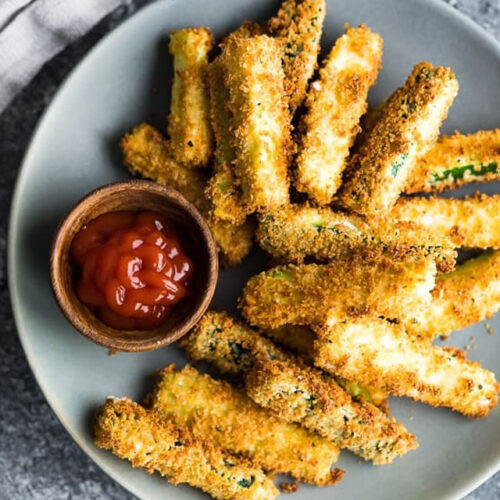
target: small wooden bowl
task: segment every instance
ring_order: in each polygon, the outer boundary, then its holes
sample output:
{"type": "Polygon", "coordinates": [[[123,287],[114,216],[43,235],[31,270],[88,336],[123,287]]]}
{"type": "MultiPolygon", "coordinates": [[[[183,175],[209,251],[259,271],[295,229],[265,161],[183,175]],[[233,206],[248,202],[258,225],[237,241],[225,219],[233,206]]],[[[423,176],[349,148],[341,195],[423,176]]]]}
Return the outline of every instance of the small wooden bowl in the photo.
{"type": "Polygon", "coordinates": [[[97,189],[86,196],[75,205],[60,224],[53,242],[50,263],[50,272],[52,288],[59,306],[70,323],[82,334],[97,344],[114,350],[135,352],[153,350],[169,344],[177,340],[189,331],[199,320],[209,305],[215,290],[218,273],[218,260],[216,246],[210,231],[204,219],[195,207],[176,191],[149,181],[132,180],[107,185],[97,189]],[[180,229],[179,234],[187,255],[192,259],[194,264],[193,293],[173,307],[165,323],[156,329],[140,331],[127,331],[114,329],[101,322],[88,307],[79,301],[75,292],[74,272],[69,253],[72,240],[84,225],[102,214],[122,210],[130,210],[134,211],[151,210],[159,212],[180,229]]]}

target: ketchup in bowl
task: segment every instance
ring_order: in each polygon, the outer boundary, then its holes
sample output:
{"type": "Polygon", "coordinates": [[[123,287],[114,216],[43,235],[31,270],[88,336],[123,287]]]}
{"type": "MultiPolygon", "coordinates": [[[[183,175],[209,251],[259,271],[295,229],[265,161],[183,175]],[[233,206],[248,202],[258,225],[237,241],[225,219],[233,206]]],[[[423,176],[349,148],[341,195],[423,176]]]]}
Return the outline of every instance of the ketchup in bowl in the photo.
{"type": "Polygon", "coordinates": [[[76,293],[80,300],[95,312],[101,321],[113,328],[123,330],[144,330],[156,328],[164,323],[172,307],[190,293],[190,280],[193,274],[193,263],[183,251],[179,238],[163,215],[150,211],[138,212],[121,211],[104,214],[91,221],[78,232],[71,245],[72,262],[80,269],[79,277],[76,283],[76,293]]]}

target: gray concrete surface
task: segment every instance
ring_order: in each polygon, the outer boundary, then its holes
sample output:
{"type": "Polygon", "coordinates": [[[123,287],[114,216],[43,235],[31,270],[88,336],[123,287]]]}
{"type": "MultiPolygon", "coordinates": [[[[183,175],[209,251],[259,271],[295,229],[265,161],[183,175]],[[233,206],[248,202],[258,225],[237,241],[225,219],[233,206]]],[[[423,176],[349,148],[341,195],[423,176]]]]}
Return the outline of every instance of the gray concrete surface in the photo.
{"type": "MultiPolygon", "coordinates": [[[[0,372],[0,499],[16,500],[35,499],[45,500],[122,499],[127,500],[135,498],[104,474],[76,445],[53,414],[36,384],[20,345],[11,313],[7,287],[6,264],[6,248],[7,222],[12,191],[21,159],[33,130],[43,110],[66,75],[98,40],[145,4],[148,0],[129,0],[125,5],[106,18],[86,36],[70,46],[46,65],[27,88],[15,100],[0,117],[0,372]]],[[[500,40],[500,0],[443,0],[467,15],[500,40]]],[[[466,500],[500,500],[500,472],[468,496],[466,500]]]]}

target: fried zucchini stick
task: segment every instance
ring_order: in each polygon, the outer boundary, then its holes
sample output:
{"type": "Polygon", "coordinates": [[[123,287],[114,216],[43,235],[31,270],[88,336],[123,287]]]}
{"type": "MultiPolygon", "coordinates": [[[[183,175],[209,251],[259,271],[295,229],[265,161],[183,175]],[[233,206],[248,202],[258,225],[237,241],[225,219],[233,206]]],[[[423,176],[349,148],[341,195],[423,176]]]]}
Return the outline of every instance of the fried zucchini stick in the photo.
{"type": "Polygon", "coordinates": [[[356,28],[349,28],[343,36],[338,39],[319,73],[319,79],[311,84],[306,101],[307,111],[302,121],[303,132],[297,158],[296,189],[309,195],[312,200],[321,205],[330,203],[335,192],[339,189],[346,160],[359,130],[359,122],[367,107],[367,93],[377,78],[382,56],[382,39],[378,34],[372,33],[368,27],[364,25],[356,28]]]}
{"type": "MultiPolygon", "coordinates": [[[[212,205],[211,215],[214,219],[228,222],[237,225],[242,224],[249,212],[242,202],[241,197],[241,189],[232,165],[235,159],[234,150],[231,144],[232,138],[231,126],[232,116],[227,107],[227,103],[229,99],[229,92],[224,82],[224,65],[218,57],[209,67],[210,113],[212,128],[214,133],[216,146],[213,167],[213,174],[207,185],[207,196],[211,199],[212,205]]],[[[226,39],[238,37],[243,38],[262,34],[263,30],[259,24],[245,21],[240,27],[229,35],[226,39]]]]}
{"type": "MultiPolygon", "coordinates": [[[[314,364],[314,342],[317,336],[312,329],[306,326],[290,325],[286,325],[273,329],[262,330],[262,334],[269,338],[279,345],[289,350],[303,359],[309,364],[314,364]]],[[[350,381],[339,377],[335,377],[336,381],[350,394],[357,400],[372,403],[387,414],[389,410],[387,398],[387,393],[377,388],[368,386],[364,386],[354,381],[350,381]]]]}
{"type": "Polygon", "coordinates": [[[172,364],[160,373],[161,378],[149,400],[152,410],[183,426],[187,426],[197,439],[211,439],[218,447],[236,454],[240,454],[258,464],[266,471],[277,473],[288,473],[298,480],[321,486],[338,482],[340,471],[330,471],[332,463],[337,461],[339,450],[333,443],[292,424],[280,420],[254,403],[244,392],[233,387],[228,382],[216,380],[189,367],[177,372],[172,364]]]}
{"type": "Polygon", "coordinates": [[[171,152],[171,144],[155,128],[143,122],[134,128],[132,132],[125,135],[120,142],[125,164],[131,174],[141,176],[177,190],[201,212],[205,215],[209,209],[209,202],[204,193],[206,178],[203,172],[187,168],[173,159],[171,152]]]}
{"type": "Polygon", "coordinates": [[[352,252],[361,251],[373,254],[388,252],[392,254],[409,254],[434,255],[438,269],[442,272],[451,271],[455,266],[456,252],[451,243],[442,235],[411,222],[394,222],[384,219],[364,218],[355,214],[332,210],[327,207],[313,207],[307,204],[301,205],[291,204],[277,211],[260,216],[256,235],[259,245],[274,257],[289,262],[302,263],[308,256],[321,261],[348,257],[352,252]]]}
{"type": "MultiPolygon", "coordinates": [[[[243,378],[257,360],[271,360],[276,359],[296,363],[302,362],[302,358],[296,358],[291,354],[284,351],[252,329],[236,321],[224,312],[208,311],[188,337],[181,340],[181,345],[193,361],[205,361],[212,365],[219,373],[243,378]]],[[[348,391],[353,390],[353,396],[362,398],[365,393],[376,391],[371,388],[360,388],[356,383],[342,379],[335,379],[348,391]]],[[[366,401],[371,402],[367,395],[366,401]]]]}
{"type": "Polygon", "coordinates": [[[403,192],[410,194],[421,192],[429,192],[438,193],[450,189],[456,189],[468,183],[494,181],[500,180],[500,129],[481,131],[468,135],[464,135],[457,132],[453,135],[440,137],[434,146],[424,155],[417,160],[417,165],[409,178],[403,192]]]}
{"type": "Polygon", "coordinates": [[[95,425],[95,444],[123,459],[129,460],[133,467],[144,467],[148,473],[158,472],[173,484],[187,483],[192,486],[203,490],[214,498],[224,500],[243,499],[262,500],[275,499],[279,494],[272,482],[262,471],[248,461],[223,452],[207,440],[197,441],[186,428],[178,426],[154,413],[150,412],[128,399],[108,399],[99,412],[95,425]]]}
{"type": "Polygon", "coordinates": [[[409,333],[431,340],[438,335],[447,335],[453,331],[461,329],[488,318],[500,310],[500,251],[492,251],[467,261],[459,266],[452,273],[437,275],[436,285],[432,292],[431,304],[424,317],[417,322],[408,322],[406,328],[409,333]]]}
{"type": "Polygon", "coordinates": [[[434,287],[436,267],[432,256],[424,258],[417,257],[380,255],[376,257],[355,255],[349,259],[339,259],[329,264],[290,265],[277,267],[259,274],[250,279],[244,289],[240,304],[244,316],[251,324],[264,328],[275,328],[285,324],[310,325],[323,322],[327,312],[331,311],[339,321],[370,313],[401,320],[419,317],[430,302],[430,290],[434,287]]]}
{"type": "Polygon", "coordinates": [[[253,245],[253,240],[255,231],[255,227],[253,221],[248,219],[243,224],[235,225],[228,222],[216,220],[208,217],[207,221],[214,237],[216,243],[220,251],[223,265],[228,268],[232,268],[238,266],[251,252],[253,245]]]}
{"type": "Polygon", "coordinates": [[[244,376],[251,368],[257,359],[275,359],[288,360],[292,357],[269,340],[260,336],[257,332],[235,320],[228,314],[224,312],[208,311],[189,335],[180,341],[180,346],[184,348],[192,361],[205,361],[212,365],[219,373],[239,377],[244,376]]]}
{"type": "MultiPolygon", "coordinates": [[[[208,312],[187,339],[182,339],[182,344],[193,361],[206,361],[215,367],[219,372],[232,375],[238,375],[244,379],[257,363],[278,360],[282,361],[288,365],[304,366],[305,370],[314,370],[314,368],[308,367],[300,360],[278,348],[270,341],[262,337],[251,329],[235,321],[225,313],[208,312]]],[[[386,421],[387,417],[382,411],[369,403],[360,404],[354,401],[349,403],[357,414],[366,416],[365,407],[376,421],[386,421]]],[[[325,375],[324,383],[329,385],[331,394],[337,394],[342,401],[351,401],[350,397],[333,377],[325,375]]],[[[360,428],[360,435],[356,438],[363,441],[367,435],[364,429],[360,428]]],[[[347,446],[345,440],[342,445],[347,446]]]]}
{"type": "Polygon", "coordinates": [[[349,165],[347,178],[339,191],[337,202],[342,206],[367,216],[387,214],[395,203],[415,167],[416,159],[430,148],[438,137],[439,129],[458,90],[458,84],[451,69],[442,67],[434,67],[430,64],[424,62],[416,65],[404,86],[394,92],[382,110],[381,116],[367,136],[358,153],[353,156],[349,165]]]}
{"type": "Polygon", "coordinates": [[[254,227],[252,223],[248,221],[240,225],[235,225],[222,221],[215,220],[209,216],[210,208],[210,202],[205,194],[206,179],[203,172],[182,165],[172,159],[169,142],[154,128],[146,124],[139,124],[131,133],[124,136],[120,144],[123,152],[125,165],[132,174],[144,177],[177,190],[199,209],[206,218],[221,253],[223,263],[228,267],[233,267],[237,265],[249,254],[253,244],[254,227]]]}
{"type": "Polygon", "coordinates": [[[241,190],[232,166],[234,159],[234,153],[231,143],[231,115],[226,106],[230,94],[224,83],[223,65],[218,57],[209,67],[210,100],[211,104],[211,120],[216,142],[216,147],[213,168],[213,175],[207,184],[207,194],[212,202],[212,216],[217,219],[235,224],[243,223],[248,212],[241,201],[241,190]]]}
{"type": "Polygon", "coordinates": [[[408,335],[402,326],[377,318],[362,317],[355,321],[327,324],[317,331],[320,338],[315,343],[316,352],[315,361],[317,365],[327,371],[368,384],[380,387],[393,395],[404,396],[435,406],[445,406],[471,417],[485,417],[497,403],[500,387],[492,372],[482,368],[478,363],[466,360],[465,355],[461,350],[451,347],[430,346],[408,335]]]}
{"type": "Polygon", "coordinates": [[[207,81],[208,54],[214,43],[212,32],[207,28],[196,27],[170,32],[169,50],[174,59],[174,77],[171,98],[171,108],[169,118],[168,131],[171,140],[174,159],[178,162],[191,167],[202,166],[207,166],[212,152],[212,134],[209,115],[209,97],[207,81]]]}
{"type": "Polygon", "coordinates": [[[268,23],[268,29],[271,35],[278,39],[284,47],[283,64],[285,77],[284,86],[290,112],[292,116],[297,107],[301,105],[306,95],[307,84],[317,66],[317,59],[320,48],[320,41],[326,10],[326,0],[284,0],[276,16],[270,19],[268,23]]]}
{"type": "Polygon", "coordinates": [[[427,198],[421,197],[415,197],[401,198],[396,204],[390,215],[395,219],[414,222],[426,228],[437,236],[441,235],[447,237],[455,247],[476,248],[486,249],[491,248],[496,249],[500,248],[500,194],[490,196],[479,193],[464,199],[440,198],[435,196],[427,198]]]}
{"type": "Polygon", "coordinates": [[[232,143],[235,153],[235,171],[241,184],[243,204],[251,211],[265,211],[275,209],[288,202],[288,178],[287,169],[291,148],[289,115],[286,109],[283,86],[283,69],[281,65],[281,49],[277,40],[262,35],[248,38],[229,37],[224,44],[224,49],[220,57],[225,69],[225,82],[230,94],[228,108],[232,116],[232,143]]]}
{"type": "Polygon", "coordinates": [[[396,458],[418,447],[415,437],[407,431],[402,424],[391,421],[385,414],[369,403],[360,403],[353,401],[349,395],[329,377],[312,368],[305,369],[282,361],[268,361],[257,363],[247,376],[245,385],[247,393],[256,403],[275,412],[279,417],[287,421],[298,423],[311,431],[315,432],[377,465],[390,463],[396,458]]]}

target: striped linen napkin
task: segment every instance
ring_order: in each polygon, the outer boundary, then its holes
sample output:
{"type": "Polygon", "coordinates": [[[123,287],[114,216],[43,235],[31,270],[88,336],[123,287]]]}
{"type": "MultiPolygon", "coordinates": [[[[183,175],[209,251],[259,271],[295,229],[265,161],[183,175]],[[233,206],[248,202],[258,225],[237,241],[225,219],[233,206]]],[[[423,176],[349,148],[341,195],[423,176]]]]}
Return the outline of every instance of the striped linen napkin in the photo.
{"type": "Polygon", "coordinates": [[[19,91],[27,85],[45,63],[69,44],[90,30],[96,23],[120,4],[123,0],[0,0],[0,114],[19,91]]]}

